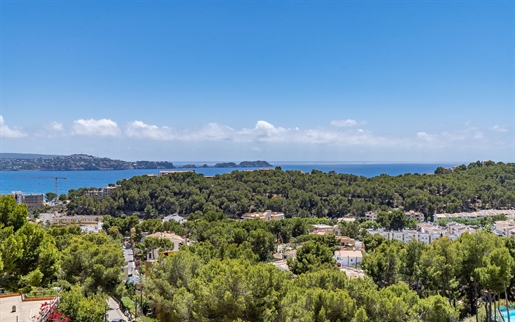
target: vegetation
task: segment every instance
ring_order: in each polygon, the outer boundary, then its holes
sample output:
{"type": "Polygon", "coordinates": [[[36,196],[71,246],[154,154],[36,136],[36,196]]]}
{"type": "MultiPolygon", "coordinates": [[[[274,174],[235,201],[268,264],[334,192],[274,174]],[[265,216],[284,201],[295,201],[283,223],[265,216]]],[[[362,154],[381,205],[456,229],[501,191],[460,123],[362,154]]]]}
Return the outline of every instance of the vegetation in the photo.
{"type": "Polygon", "coordinates": [[[82,234],[79,226],[53,227],[47,230],[43,227],[27,221],[28,211],[26,205],[18,205],[12,196],[0,196],[0,287],[6,291],[39,294],[43,294],[45,289],[56,287],[62,290],[60,303],[57,309],[53,308],[50,313],[56,321],[82,321],[87,322],[104,321],[105,304],[106,294],[114,294],[116,288],[121,282],[122,267],[124,263],[123,253],[120,244],[105,234],[82,234]]]}
{"type": "Polygon", "coordinates": [[[465,233],[455,241],[443,237],[429,245],[414,241],[404,244],[368,234],[365,228],[380,226],[391,229],[402,229],[413,224],[404,217],[404,210],[423,211],[427,216],[436,211],[462,211],[489,208],[508,208],[514,204],[515,164],[474,163],[454,170],[437,169],[434,175],[381,176],[369,179],[360,177],[315,171],[309,174],[292,171],[235,172],[208,178],[192,173],[181,173],[161,178],[137,177],[122,181],[111,197],[100,200],[85,196],[84,189],[68,192],[70,213],[105,213],[102,233],[85,235],[77,226],[37,225],[27,221],[27,206],[17,204],[12,196],[0,196],[0,287],[9,291],[34,292],[59,285],[61,302],[53,314],[63,321],[104,321],[107,295],[119,297],[124,305],[133,310],[153,311],[173,321],[340,321],[457,321],[471,315],[492,322],[498,317],[500,306],[508,306],[515,297],[515,237],[503,238],[488,232],[488,226],[501,217],[475,222],[481,229],[472,234],[465,233]],[[333,236],[309,236],[313,224],[337,224],[336,218],[349,212],[360,215],[369,210],[378,210],[377,222],[338,223],[343,234],[363,240],[367,252],[361,264],[367,277],[350,279],[336,267],[332,254],[337,241],[333,236]],[[148,251],[172,249],[172,242],[150,237],[141,242],[143,234],[170,230],[191,242],[155,262],[143,284],[143,293],[136,294],[136,285],[121,280],[122,267],[125,263],[121,246],[123,240],[135,246],[141,260],[148,251]],[[265,210],[284,211],[288,218],[281,221],[231,220],[246,212],[265,210]],[[288,244],[288,249],[296,250],[296,257],[287,261],[289,272],[270,264],[278,244],[288,244]],[[189,213],[188,221],[183,224],[172,221],[164,223],[157,217],[174,212],[189,213]]]}
{"type": "MultiPolygon", "coordinates": [[[[460,166],[453,171],[437,168],[434,174],[410,174],[395,176],[384,175],[368,178],[332,172],[326,173],[314,169],[309,175],[298,171],[282,171],[279,167],[272,171],[233,172],[208,178],[196,173],[176,173],[168,177],[155,177],[139,176],[117,182],[121,187],[113,191],[112,195],[101,200],[85,196],[87,189],[71,190],[68,197],[71,201],[67,208],[70,214],[108,214],[119,217],[124,214],[134,214],[142,218],[153,218],[172,213],[184,213],[197,218],[210,212],[221,213],[230,218],[238,218],[246,212],[270,210],[284,212],[287,217],[341,217],[349,213],[362,216],[368,211],[401,208],[406,211],[413,210],[429,216],[435,213],[465,212],[491,208],[506,209],[515,207],[515,164],[487,162],[476,162],[466,166],[460,166]]],[[[397,219],[389,221],[393,228],[410,224],[401,222],[397,219]]]]}

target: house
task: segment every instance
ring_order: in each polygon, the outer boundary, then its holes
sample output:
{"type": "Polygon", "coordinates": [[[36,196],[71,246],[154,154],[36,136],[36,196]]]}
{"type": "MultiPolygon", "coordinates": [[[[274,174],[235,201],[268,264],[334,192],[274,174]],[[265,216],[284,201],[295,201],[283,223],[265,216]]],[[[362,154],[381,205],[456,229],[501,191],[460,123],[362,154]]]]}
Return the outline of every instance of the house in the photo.
{"type": "Polygon", "coordinates": [[[244,214],[241,218],[244,220],[253,219],[260,219],[264,221],[282,220],[286,218],[285,217],[284,213],[280,212],[272,212],[271,210],[267,210],[264,212],[258,212],[248,213],[244,214]]]}
{"type": "Polygon", "coordinates": [[[504,236],[515,236],[515,221],[511,220],[507,220],[505,221],[497,221],[495,224],[495,232],[497,235],[504,236]]]}
{"type": "Polygon", "coordinates": [[[145,238],[150,237],[156,238],[167,239],[171,241],[173,245],[173,251],[175,251],[179,250],[180,246],[184,245],[186,244],[186,240],[180,236],[173,233],[167,232],[156,232],[156,233],[148,235],[145,236],[142,241],[144,241],[145,238]]]}
{"type": "Polygon", "coordinates": [[[171,241],[173,245],[173,249],[157,250],[159,249],[152,249],[146,254],[145,269],[145,276],[149,276],[150,270],[154,264],[160,257],[165,256],[171,256],[173,253],[178,251],[181,246],[187,243],[185,239],[175,234],[167,232],[156,232],[156,233],[144,236],[142,240],[143,242],[146,237],[160,238],[167,239],[171,241]]]}
{"type": "Polygon", "coordinates": [[[336,239],[339,240],[340,245],[343,246],[355,246],[356,240],[346,236],[336,236],[336,239]]]}
{"type": "Polygon", "coordinates": [[[415,219],[416,220],[419,222],[424,222],[424,214],[420,212],[416,212],[412,210],[409,211],[404,213],[407,218],[407,219],[411,220],[415,219]]]}
{"type": "Polygon", "coordinates": [[[331,225],[320,224],[317,224],[313,225],[313,230],[310,234],[321,235],[332,235],[330,234],[339,235],[340,233],[340,229],[338,225],[330,226],[331,225]]]}
{"type": "Polygon", "coordinates": [[[49,310],[50,308],[58,305],[59,299],[53,296],[45,297],[29,298],[18,293],[8,294],[0,294],[0,321],[5,322],[39,321],[47,321],[42,319],[49,310]],[[42,304],[47,303],[43,310],[42,308],[42,304]]]}
{"type": "Polygon", "coordinates": [[[375,221],[377,217],[378,213],[375,211],[370,211],[365,213],[365,217],[367,221],[375,221]]]}
{"type": "Polygon", "coordinates": [[[352,216],[351,217],[347,217],[339,218],[337,220],[338,222],[342,222],[351,223],[356,221],[356,218],[352,216]]]}
{"type": "Polygon", "coordinates": [[[174,221],[178,223],[182,224],[187,221],[187,220],[177,214],[172,214],[174,215],[171,215],[164,217],[162,221],[163,223],[165,222],[174,221]]]}
{"type": "Polygon", "coordinates": [[[359,250],[338,250],[334,252],[334,257],[333,257],[339,265],[344,266],[355,266],[362,261],[363,257],[362,252],[359,250]]]}
{"type": "Polygon", "coordinates": [[[102,221],[103,217],[104,216],[92,215],[78,215],[74,216],[54,216],[52,219],[52,224],[69,224],[90,225],[98,225],[98,223],[102,221]]]}
{"type": "Polygon", "coordinates": [[[446,229],[448,233],[449,234],[454,235],[458,235],[458,236],[466,232],[472,233],[476,230],[466,225],[455,222],[451,222],[446,225],[446,229]]]}

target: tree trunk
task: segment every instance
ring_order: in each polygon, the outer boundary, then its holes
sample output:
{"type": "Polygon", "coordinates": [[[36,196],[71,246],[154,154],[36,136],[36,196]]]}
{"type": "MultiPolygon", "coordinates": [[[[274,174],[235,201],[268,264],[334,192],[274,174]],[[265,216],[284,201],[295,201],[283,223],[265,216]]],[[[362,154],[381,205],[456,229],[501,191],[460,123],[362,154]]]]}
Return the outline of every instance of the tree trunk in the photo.
{"type": "Polygon", "coordinates": [[[491,322],[492,322],[492,295],[489,291],[488,293],[488,321],[491,322]]]}
{"type": "Polygon", "coordinates": [[[505,319],[500,309],[501,308],[500,305],[500,295],[497,295],[497,310],[503,322],[505,322],[505,319]]]}
{"type": "Polygon", "coordinates": [[[476,322],[479,322],[479,318],[478,314],[479,314],[477,307],[477,285],[475,285],[474,302],[473,300],[471,304],[470,302],[470,308],[472,312],[472,313],[476,313],[476,322]],[[475,307],[475,312],[474,310],[475,307]]]}
{"type": "Polygon", "coordinates": [[[508,321],[509,322],[510,322],[509,305],[508,297],[507,292],[506,285],[504,282],[504,289],[506,305],[506,310],[508,321]]]}
{"type": "Polygon", "coordinates": [[[494,310],[494,321],[497,321],[497,295],[496,297],[495,293],[491,293],[493,294],[494,310]]]}

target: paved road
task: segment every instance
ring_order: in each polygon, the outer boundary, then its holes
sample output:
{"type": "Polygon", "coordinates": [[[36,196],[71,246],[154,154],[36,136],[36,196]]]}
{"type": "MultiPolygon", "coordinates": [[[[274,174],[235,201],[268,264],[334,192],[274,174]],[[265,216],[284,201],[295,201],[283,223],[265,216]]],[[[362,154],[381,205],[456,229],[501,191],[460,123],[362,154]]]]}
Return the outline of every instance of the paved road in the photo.
{"type": "Polygon", "coordinates": [[[120,318],[126,320],[124,321],[129,321],[129,320],[121,311],[118,304],[113,298],[109,297],[107,301],[109,308],[107,312],[107,321],[111,321],[116,318],[120,318]]]}
{"type": "Polygon", "coordinates": [[[127,273],[129,276],[133,276],[139,279],[139,273],[135,266],[133,250],[129,248],[124,248],[124,256],[125,260],[127,263],[127,273]]]}

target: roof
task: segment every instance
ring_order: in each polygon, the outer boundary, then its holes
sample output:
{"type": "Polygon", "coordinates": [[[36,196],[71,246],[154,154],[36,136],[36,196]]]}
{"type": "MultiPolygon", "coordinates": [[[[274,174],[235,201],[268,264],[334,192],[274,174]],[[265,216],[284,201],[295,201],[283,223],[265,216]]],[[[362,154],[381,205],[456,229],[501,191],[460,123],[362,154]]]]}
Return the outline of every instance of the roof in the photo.
{"type": "Polygon", "coordinates": [[[0,321],[5,322],[28,321],[32,321],[32,317],[35,315],[38,315],[41,305],[46,302],[50,302],[50,300],[39,300],[23,301],[21,295],[16,296],[0,298],[0,321]],[[12,307],[16,305],[16,312],[12,312],[12,307]]]}
{"type": "Polygon", "coordinates": [[[173,240],[184,241],[184,239],[180,236],[173,233],[161,232],[156,232],[156,233],[145,236],[148,237],[159,238],[173,240]]]}
{"type": "Polygon", "coordinates": [[[363,257],[362,252],[359,250],[338,250],[340,251],[335,251],[335,256],[340,257],[363,257]]]}
{"type": "Polygon", "coordinates": [[[312,226],[316,229],[332,229],[335,227],[333,226],[322,224],[316,224],[312,226]]]}

